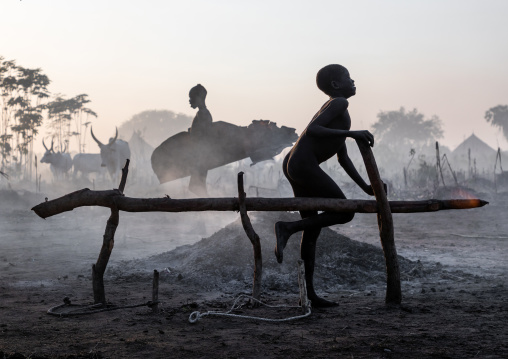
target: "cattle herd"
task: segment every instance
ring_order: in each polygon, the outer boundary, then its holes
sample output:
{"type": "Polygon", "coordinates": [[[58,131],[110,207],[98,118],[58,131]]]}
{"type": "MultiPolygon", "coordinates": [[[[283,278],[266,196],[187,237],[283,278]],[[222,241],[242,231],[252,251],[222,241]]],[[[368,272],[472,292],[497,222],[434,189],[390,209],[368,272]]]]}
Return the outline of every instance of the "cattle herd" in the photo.
{"type": "Polygon", "coordinates": [[[122,167],[130,156],[130,151],[129,144],[123,140],[117,139],[118,135],[118,129],[116,129],[115,137],[110,139],[108,143],[104,144],[97,139],[91,129],[92,138],[96,141],[100,149],[100,154],[90,153],[82,153],[76,154],[72,159],[70,154],[66,152],[66,147],[57,152],[53,149],[54,145],[53,140],[50,149],[46,146],[43,139],[43,145],[46,151],[40,162],[50,164],[50,169],[53,175],[57,180],[67,176],[72,167],[74,179],[78,176],[85,177],[93,173],[103,175],[107,169],[112,180],[116,181],[122,167]]]}

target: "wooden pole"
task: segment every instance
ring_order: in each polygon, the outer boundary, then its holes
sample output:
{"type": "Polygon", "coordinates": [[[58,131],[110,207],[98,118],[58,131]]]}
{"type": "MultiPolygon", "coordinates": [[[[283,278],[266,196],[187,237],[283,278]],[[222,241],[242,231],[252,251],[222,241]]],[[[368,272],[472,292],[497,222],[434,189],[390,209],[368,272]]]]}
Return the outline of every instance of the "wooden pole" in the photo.
{"type": "Polygon", "coordinates": [[[363,158],[370,182],[374,192],[378,208],[377,215],[380,237],[386,262],[387,280],[387,285],[385,301],[388,304],[400,304],[402,299],[401,293],[400,274],[396,249],[394,239],[394,232],[392,215],[385,191],[383,182],[381,181],[378,169],[370,146],[365,142],[361,141],[357,141],[361,153],[363,158]]]}
{"type": "Polygon", "coordinates": [[[298,273],[298,279],[300,294],[300,302],[302,309],[302,314],[307,314],[308,309],[311,304],[308,299],[307,295],[307,291],[305,277],[305,272],[304,261],[300,259],[297,261],[298,273]]]}
{"type": "Polygon", "coordinates": [[[253,284],[252,297],[259,300],[261,295],[262,273],[262,256],[260,238],[254,230],[249,217],[248,218],[245,202],[246,195],[244,191],[243,176],[244,172],[239,172],[237,180],[238,184],[238,192],[239,208],[242,224],[245,231],[252,244],[254,253],[254,275],[253,284]]]}
{"type": "Polygon", "coordinates": [[[153,282],[152,289],[152,310],[154,313],[158,313],[158,301],[159,281],[159,272],[156,270],[154,270],[153,282]]]}
{"type": "Polygon", "coordinates": [[[96,263],[92,267],[92,282],[94,297],[94,303],[98,304],[99,303],[106,304],[106,297],[104,287],[104,282],[103,277],[112,251],[114,244],[114,237],[119,221],[119,211],[116,209],[111,209],[111,214],[107,222],[101,250],[96,263]]]}
{"type": "MultiPolygon", "coordinates": [[[[85,188],[53,200],[41,203],[31,209],[42,218],[46,218],[84,206],[117,207],[120,211],[133,212],[189,212],[212,211],[239,211],[239,203],[238,198],[202,198],[188,199],[156,198],[135,198],[125,197],[118,189],[99,191],[95,191],[85,188]]],[[[337,199],[327,198],[257,198],[245,198],[246,211],[292,211],[313,210],[339,212],[372,213],[378,213],[377,202],[373,200],[337,199]]],[[[469,199],[441,200],[431,199],[419,201],[390,201],[389,205],[392,213],[405,213],[428,212],[453,209],[463,209],[481,207],[489,203],[479,199],[469,199]]]]}
{"type": "MultiPolygon", "coordinates": [[[[111,214],[107,222],[101,250],[96,263],[92,267],[92,282],[94,297],[94,303],[98,304],[99,302],[106,306],[106,297],[104,287],[104,282],[103,278],[114,244],[114,237],[119,221],[119,210],[115,204],[113,199],[113,203],[111,207],[111,214]]],[[[116,190],[121,197],[122,197],[125,186],[128,173],[129,159],[127,159],[125,166],[122,170],[122,176],[118,190],[116,190]]]]}

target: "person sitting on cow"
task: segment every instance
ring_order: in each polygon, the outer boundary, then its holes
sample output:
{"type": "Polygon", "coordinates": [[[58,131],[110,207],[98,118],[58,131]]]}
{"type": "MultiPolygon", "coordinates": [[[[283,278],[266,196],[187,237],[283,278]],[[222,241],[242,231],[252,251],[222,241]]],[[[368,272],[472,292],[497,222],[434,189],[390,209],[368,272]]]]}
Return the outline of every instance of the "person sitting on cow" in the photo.
{"type": "MultiPolygon", "coordinates": [[[[210,112],[207,108],[205,102],[207,91],[201,84],[198,84],[189,91],[189,101],[190,105],[193,109],[198,108],[198,111],[189,130],[191,137],[193,140],[202,142],[207,140],[207,135],[213,120],[210,112]]],[[[206,164],[200,162],[200,158],[196,158],[195,161],[190,178],[189,186],[189,190],[198,196],[203,197],[208,197],[208,194],[206,185],[207,171],[206,164]]]]}
{"type": "MultiPolygon", "coordinates": [[[[320,164],[337,154],[339,164],[343,167],[345,171],[362,190],[369,195],[374,195],[372,187],[364,181],[357,171],[348,155],[345,142],[348,137],[374,145],[374,136],[368,131],[350,131],[351,120],[348,110],[348,98],[356,94],[356,88],[347,69],[340,65],[328,65],[319,71],[316,79],[318,88],[329,96],[329,100],[320,108],[283,161],[283,172],[292,187],[295,197],[346,198],[339,186],[320,168],[320,164]]],[[[283,263],[283,250],[292,234],[303,230],[301,242],[301,257],[304,261],[306,283],[308,298],[314,307],[321,307],[332,306],[337,304],[318,297],[314,289],[313,280],[316,244],[321,228],[333,225],[347,223],[353,219],[355,213],[322,212],[306,210],[300,212],[302,219],[294,222],[277,222],[275,226],[276,242],[275,254],[278,262],[283,263]]]]}
{"type": "Polygon", "coordinates": [[[208,126],[213,122],[212,117],[210,112],[207,108],[205,101],[207,94],[207,90],[200,83],[192,88],[189,92],[189,102],[192,109],[198,108],[198,111],[189,130],[192,136],[202,136],[208,132],[208,126]]]}

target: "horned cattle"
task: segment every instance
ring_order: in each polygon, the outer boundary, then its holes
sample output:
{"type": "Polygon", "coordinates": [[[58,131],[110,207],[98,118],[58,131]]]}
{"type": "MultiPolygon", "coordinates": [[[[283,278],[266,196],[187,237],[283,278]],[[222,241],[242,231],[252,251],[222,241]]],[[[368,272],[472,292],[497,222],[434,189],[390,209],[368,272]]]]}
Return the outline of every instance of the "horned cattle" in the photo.
{"type": "Polygon", "coordinates": [[[74,156],[73,161],[73,175],[75,179],[78,174],[82,177],[86,177],[90,174],[94,173],[101,174],[105,171],[105,168],[101,166],[102,162],[100,154],[84,153],[79,153],[74,156]]]}
{"type": "Polygon", "coordinates": [[[130,158],[131,153],[130,152],[129,144],[122,140],[117,139],[118,135],[118,129],[116,129],[116,133],[114,138],[110,138],[109,143],[105,144],[101,143],[95,136],[91,127],[91,132],[92,138],[96,141],[100,148],[101,164],[102,167],[106,167],[110,175],[112,180],[116,180],[116,179],[119,174],[121,169],[125,164],[126,160],[130,158]]]}
{"type": "Polygon", "coordinates": [[[50,163],[50,169],[53,174],[55,178],[60,178],[64,175],[71,169],[72,165],[72,161],[71,157],[69,153],[65,153],[65,149],[61,152],[55,152],[53,148],[54,143],[52,139],[51,149],[48,149],[43,140],[43,145],[46,151],[40,161],[42,163],[50,163]]]}

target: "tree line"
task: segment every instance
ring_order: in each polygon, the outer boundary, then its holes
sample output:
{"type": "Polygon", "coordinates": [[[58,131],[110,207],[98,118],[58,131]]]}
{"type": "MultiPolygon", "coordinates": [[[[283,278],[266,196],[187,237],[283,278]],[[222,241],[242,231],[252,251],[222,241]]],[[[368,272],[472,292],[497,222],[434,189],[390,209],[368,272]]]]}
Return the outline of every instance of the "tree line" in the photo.
{"type": "Polygon", "coordinates": [[[33,145],[44,122],[49,124],[49,137],[46,142],[48,147],[52,144],[55,151],[66,152],[69,148],[70,142],[74,137],[80,153],[85,151],[85,138],[91,117],[97,117],[96,113],[86,106],[90,101],[87,94],[81,94],[69,99],[60,94],[52,94],[48,89],[51,80],[40,68],[32,69],[17,65],[15,60],[7,60],[0,55],[0,144],[1,170],[21,178],[31,179],[34,157],[33,145]]]}

